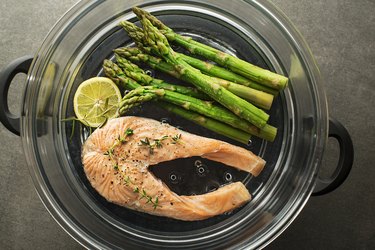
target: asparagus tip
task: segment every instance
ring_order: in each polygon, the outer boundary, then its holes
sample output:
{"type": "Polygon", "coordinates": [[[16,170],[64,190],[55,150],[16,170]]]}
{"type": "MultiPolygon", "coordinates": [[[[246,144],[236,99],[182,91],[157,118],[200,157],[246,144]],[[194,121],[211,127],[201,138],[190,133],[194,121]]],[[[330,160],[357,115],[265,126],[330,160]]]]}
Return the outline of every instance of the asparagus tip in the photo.
{"type": "Polygon", "coordinates": [[[136,6],[132,8],[132,11],[141,19],[142,16],[154,17],[151,14],[143,9],[136,6]]]}

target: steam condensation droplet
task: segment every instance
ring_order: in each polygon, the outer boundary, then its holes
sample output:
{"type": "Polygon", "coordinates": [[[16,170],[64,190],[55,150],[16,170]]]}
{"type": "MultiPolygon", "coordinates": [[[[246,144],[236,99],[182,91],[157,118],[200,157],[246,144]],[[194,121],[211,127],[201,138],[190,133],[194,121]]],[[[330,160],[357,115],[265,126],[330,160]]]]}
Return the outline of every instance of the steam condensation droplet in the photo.
{"type": "Polygon", "coordinates": [[[228,182],[232,180],[232,178],[233,178],[231,173],[227,172],[224,174],[224,179],[228,182]]]}
{"type": "Polygon", "coordinates": [[[169,178],[172,184],[178,184],[180,181],[180,179],[178,175],[174,173],[171,173],[169,176],[169,178]]]}
{"type": "Polygon", "coordinates": [[[155,73],[154,75],[154,71],[150,70],[146,70],[145,73],[150,76],[153,77],[154,77],[155,73]]]}
{"type": "Polygon", "coordinates": [[[202,166],[202,162],[200,160],[196,160],[194,163],[195,166],[197,167],[201,167],[202,166]]]}
{"type": "Polygon", "coordinates": [[[161,118],[161,123],[164,124],[169,124],[170,123],[170,119],[168,118],[161,118]]]}
{"type": "Polygon", "coordinates": [[[203,167],[199,167],[198,170],[199,173],[202,174],[206,171],[205,170],[203,167]]]}

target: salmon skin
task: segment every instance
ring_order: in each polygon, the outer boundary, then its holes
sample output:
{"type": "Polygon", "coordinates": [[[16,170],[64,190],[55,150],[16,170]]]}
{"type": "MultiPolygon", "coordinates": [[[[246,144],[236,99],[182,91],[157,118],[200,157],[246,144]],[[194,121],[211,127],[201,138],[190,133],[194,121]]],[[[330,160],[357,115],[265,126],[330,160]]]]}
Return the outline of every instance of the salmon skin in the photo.
{"type": "Polygon", "coordinates": [[[228,212],[243,205],[251,199],[251,195],[242,182],[236,182],[220,187],[216,190],[205,194],[188,196],[178,195],[169,189],[167,185],[157,178],[149,171],[148,167],[166,161],[182,158],[197,156],[219,162],[250,173],[256,176],[261,172],[265,165],[265,161],[248,150],[225,142],[196,135],[186,132],[167,124],[151,119],[132,116],[110,119],[105,126],[94,131],[85,142],[82,149],[82,161],[85,173],[90,183],[97,191],[101,195],[110,202],[135,210],[159,216],[163,216],[181,220],[190,221],[201,220],[228,212]]]}

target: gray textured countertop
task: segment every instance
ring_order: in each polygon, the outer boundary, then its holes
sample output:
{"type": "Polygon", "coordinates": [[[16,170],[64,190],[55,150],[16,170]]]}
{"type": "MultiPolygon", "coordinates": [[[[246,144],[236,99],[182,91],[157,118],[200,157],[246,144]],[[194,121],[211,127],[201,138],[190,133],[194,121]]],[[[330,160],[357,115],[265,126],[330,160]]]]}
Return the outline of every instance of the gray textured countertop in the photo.
{"type": "MultiPolygon", "coordinates": [[[[285,232],[270,245],[267,249],[375,249],[375,142],[374,121],[375,89],[375,2],[370,0],[351,1],[347,0],[318,1],[300,0],[272,0],[276,5],[290,18],[305,38],[318,62],[326,87],[330,115],[341,121],[347,128],[351,134],[355,149],[355,157],[353,169],[348,179],[340,188],[329,194],[319,197],[312,197],[297,218],[285,232]]],[[[47,212],[38,197],[29,174],[20,139],[11,133],[0,124],[0,157],[1,161],[0,174],[0,249],[78,249],[83,248],[65,233],[47,212]]],[[[52,1],[2,0],[0,6],[0,68],[18,57],[36,52],[46,34],[61,15],[73,5],[74,0],[52,1]]],[[[12,112],[18,112],[21,100],[20,90],[25,80],[25,76],[17,76],[10,90],[9,101],[12,112]]],[[[333,149],[326,154],[333,154],[338,152],[333,149]]]]}

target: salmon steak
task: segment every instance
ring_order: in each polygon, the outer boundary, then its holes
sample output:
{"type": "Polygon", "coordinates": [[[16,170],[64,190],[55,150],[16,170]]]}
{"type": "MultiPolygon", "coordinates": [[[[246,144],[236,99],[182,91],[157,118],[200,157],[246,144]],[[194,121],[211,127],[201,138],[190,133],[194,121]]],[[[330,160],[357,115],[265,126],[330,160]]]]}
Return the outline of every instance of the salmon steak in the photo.
{"type": "Polygon", "coordinates": [[[266,165],[264,160],[246,149],[221,141],[200,136],[185,132],[168,124],[151,119],[132,116],[110,119],[103,127],[95,130],[84,143],[82,149],[82,161],[85,173],[93,188],[108,201],[130,209],[154,215],[168,217],[180,220],[190,221],[201,220],[228,212],[243,205],[251,200],[251,195],[242,182],[234,182],[220,187],[214,191],[198,195],[179,195],[175,193],[149,170],[149,166],[176,159],[197,156],[218,162],[250,173],[256,177],[266,165]]]}

